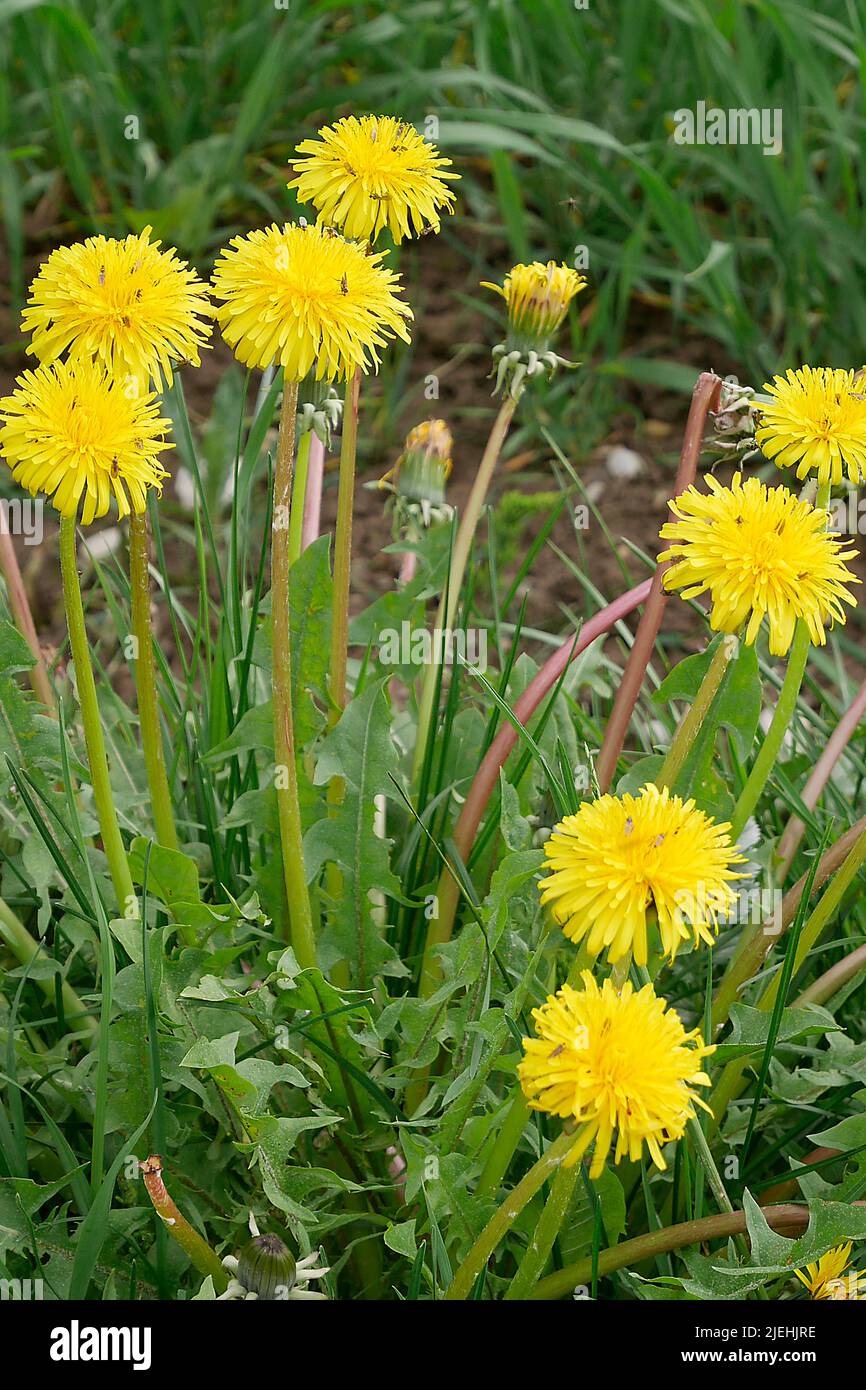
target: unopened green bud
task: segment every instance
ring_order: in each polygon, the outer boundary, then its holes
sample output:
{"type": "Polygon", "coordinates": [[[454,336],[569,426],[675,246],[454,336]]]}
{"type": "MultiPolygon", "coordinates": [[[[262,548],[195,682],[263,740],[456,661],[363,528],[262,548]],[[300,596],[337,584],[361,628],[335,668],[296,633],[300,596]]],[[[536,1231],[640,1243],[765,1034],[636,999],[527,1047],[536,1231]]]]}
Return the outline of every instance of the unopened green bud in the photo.
{"type": "Polygon", "coordinates": [[[274,1301],[287,1298],[296,1280],[296,1262],[290,1250],[277,1235],[261,1234],[252,1238],[244,1248],[239,1257],[236,1278],[242,1286],[261,1300],[274,1301]]]}

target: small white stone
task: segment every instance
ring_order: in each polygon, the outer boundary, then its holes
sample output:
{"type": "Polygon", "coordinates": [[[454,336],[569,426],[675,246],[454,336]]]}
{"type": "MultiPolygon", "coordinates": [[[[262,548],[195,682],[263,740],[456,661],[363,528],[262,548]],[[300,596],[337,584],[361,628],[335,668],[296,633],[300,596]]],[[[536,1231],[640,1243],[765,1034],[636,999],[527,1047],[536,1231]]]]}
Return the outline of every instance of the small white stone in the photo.
{"type": "Polygon", "coordinates": [[[630,481],[640,476],[647,469],[643,457],[633,450],[621,445],[616,445],[609,448],[605,456],[605,466],[610,476],[619,480],[630,481]]]}
{"type": "Polygon", "coordinates": [[[86,546],[82,547],[82,556],[90,559],[93,564],[102,564],[116,553],[122,542],[122,533],[120,527],[112,526],[95,532],[88,532],[86,539],[86,546]]]}

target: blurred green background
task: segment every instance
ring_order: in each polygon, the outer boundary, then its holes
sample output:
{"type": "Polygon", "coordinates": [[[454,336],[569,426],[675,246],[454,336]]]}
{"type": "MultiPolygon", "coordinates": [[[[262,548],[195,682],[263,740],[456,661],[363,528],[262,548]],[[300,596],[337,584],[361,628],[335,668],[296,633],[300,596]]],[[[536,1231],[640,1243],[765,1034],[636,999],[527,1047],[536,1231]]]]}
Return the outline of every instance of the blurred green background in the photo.
{"type": "MultiPolygon", "coordinates": [[[[345,111],[390,110],[420,124],[438,119],[438,142],[462,173],[459,216],[448,221],[439,251],[433,238],[403,253],[410,284],[416,257],[448,256],[447,285],[494,316],[477,280],[529,256],[573,258],[577,246],[587,247],[592,297],[582,315],[579,352],[590,368],[580,388],[584,427],[597,434],[621,398],[623,378],[647,388],[689,390],[697,365],[736,371],[757,385],[770,372],[801,363],[861,364],[866,336],[864,174],[864,7],[856,0],[821,0],[820,10],[791,0],[585,0],[438,0],[338,3],[334,0],[53,0],[0,0],[0,189],[6,252],[2,288],[15,352],[16,314],[34,263],[54,244],[97,230],[121,234],[148,223],[205,270],[228,235],[296,210],[285,187],[287,162],[298,140],[345,111]],[[773,159],[758,146],[679,146],[670,139],[673,111],[702,101],[716,107],[782,108],[785,150],[773,159]]],[[[574,386],[559,383],[565,417],[574,405],[574,386]]]]}

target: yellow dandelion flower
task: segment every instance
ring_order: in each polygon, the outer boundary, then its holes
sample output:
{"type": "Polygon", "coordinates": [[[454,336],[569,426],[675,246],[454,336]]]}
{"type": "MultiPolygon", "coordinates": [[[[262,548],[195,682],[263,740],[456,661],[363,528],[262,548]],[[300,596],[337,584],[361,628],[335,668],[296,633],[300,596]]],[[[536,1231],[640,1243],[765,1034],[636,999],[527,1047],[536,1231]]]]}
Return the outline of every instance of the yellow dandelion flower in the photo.
{"type": "Polygon", "coordinates": [[[118,240],[98,236],[54,251],[41,268],[32,285],[22,320],[23,331],[34,335],[28,350],[43,363],[51,363],[68,350],[69,357],[90,357],[100,361],[112,376],[134,378],[145,390],[150,381],[172,383],[172,364],[187,361],[199,366],[199,349],[210,333],[212,310],[207,297],[207,287],[171,249],[159,251],[160,241],[151,242],[149,226],[140,235],[118,240]]]}
{"type": "Polygon", "coordinates": [[[524,1057],[518,1066],[519,1083],[530,1106],[574,1123],[576,1140],[563,1163],[570,1167],[594,1144],[591,1178],[600,1176],[616,1135],[615,1164],[623,1158],[638,1162],[645,1144],[659,1169],[666,1168],[661,1145],[681,1137],[696,1105],[710,1109],[692,1088],[711,1084],[700,1063],[715,1048],[705,1045],[698,1029],[686,1032],[676,1012],[647,984],[637,993],[628,981],[619,992],[607,978],[600,987],[588,970],[581,974],[582,989],[576,990],[566,984],[532,1013],[538,1037],[523,1040],[524,1057]]]}
{"type": "Polygon", "coordinates": [[[515,346],[542,352],[562,323],[572,300],[586,287],[587,280],[573,269],[563,264],[551,261],[545,263],[518,264],[509,271],[502,286],[489,282],[482,282],[482,286],[499,294],[505,299],[512,339],[515,346]]]}
{"type": "Polygon", "coordinates": [[[372,243],[387,226],[397,244],[404,238],[440,230],[440,209],[452,212],[456,197],[445,181],[460,178],[450,170],[451,161],[441,156],[435,146],[420,136],[414,127],[391,116],[350,116],[320,130],[316,138],[302,141],[296,153],[307,157],[293,161],[298,175],[287,187],[297,190],[300,201],[314,204],[321,220],[342,230],[348,237],[372,243]]]}
{"type": "Polygon", "coordinates": [[[814,471],[820,483],[838,485],[846,474],[853,486],[866,477],[866,395],[862,373],[847,370],[804,367],[796,371],[789,370],[784,377],[778,375],[763,388],[772,398],[772,404],[760,406],[760,422],[756,430],[756,439],[764,454],[781,467],[795,466],[800,480],[814,471]]]}
{"type": "Polygon", "coordinates": [[[145,512],[148,488],[160,489],[166,474],[157,457],[162,449],[173,447],[164,440],[171,423],[159,416],[156,395],[128,392],[120,381],[113,379],[97,361],[81,358],[24,371],[13,394],[0,400],[0,450],[16,480],[33,494],[43,492],[63,516],[74,516],[83,497],[82,521],[85,525],[107,513],[113,495],[120,515],[145,512]]]}
{"type": "Polygon", "coordinates": [[[849,1269],[853,1243],[849,1242],[825,1253],[817,1262],[807,1264],[804,1270],[794,1270],[796,1276],[807,1289],[814,1300],[855,1301],[866,1301],[866,1274],[849,1269]]]}
{"type": "Polygon", "coordinates": [[[213,293],[224,302],[216,313],[224,336],[240,361],[249,367],[264,368],[276,362],[292,380],[301,380],[314,369],[317,379],[347,379],[358,367],[365,371],[379,362],[378,350],[396,336],[408,342],[407,322],[412,316],[410,308],[396,296],[400,277],[381,265],[382,254],[367,255],[362,247],[326,230],[305,224],[268,227],[234,238],[215,263],[213,293]]]}
{"type": "Polygon", "coordinates": [[[806,622],[813,644],[826,642],[825,623],[845,620],[844,604],[856,605],[847,585],[860,582],[843,563],[858,552],[843,549],[836,533],[827,529],[827,512],[798,499],[784,487],[768,488],[755,477],[743,482],[739,473],[727,488],[708,475],[709,495],[690,487],[670,505],[677,519],[662,526],[661,539],[674,543],[659,556],[659,562],[671,561],[663,579],[666,590],[682,590],[685,599],[709,592],[712,600],[711,625],[716,632],[737,633],[748,618],[745,643],[754,644],[764,618],[768,620],[770,652],[779,656],[789,651],[798,619],[806,622]]]}
{"type": "Polygon", "coordinates": [[[672,961],[684,940],[712,944],[719,920],[735,902],[730,883],[743,876],[731,868],[744,860],[730,840],[728,823],[717,823],[688,801],[648,783],[637,796],[609,794],[583,804],[577,814],[568,816],[556,826],[544,846],[549,874],[538,882],[543,904],[551,904],[554,917],[570,940],[583,940],[593,958],[605,950],[612,964],[632,950],[637,965],[647,964],[648,932],[654,912],[663,953],[672,961]]]}

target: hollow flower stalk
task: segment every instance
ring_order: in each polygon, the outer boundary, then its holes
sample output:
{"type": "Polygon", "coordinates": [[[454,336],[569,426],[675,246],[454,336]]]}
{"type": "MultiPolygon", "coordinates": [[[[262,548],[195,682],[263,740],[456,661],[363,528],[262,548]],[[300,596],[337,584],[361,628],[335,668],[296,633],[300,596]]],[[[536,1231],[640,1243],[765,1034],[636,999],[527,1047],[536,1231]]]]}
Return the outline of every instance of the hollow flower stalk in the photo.
{"type": "MultiPolygon", "coordinates": [[[[221,304],[216,314],[224,336],[241,362],[250,367],[282,366],[284,385],[275,470],[271,555],[272,579],[272,654],[276,792],[291,942],[302,967],[316,964],[316,944],[304,864],[291,695],[292,682],[289,619],[289,539],[298,385],[311,372],[318,381],[348,380],[378,364],[380,350],[396,337],[407,339],[411,310],[397,295],[398,277],[382,265],[382,257],[323,228],[305,225],[272,226],[234,239],[216,260],[212,291],[221,304]]],[[[341,588],[348,588],[348,556],[341,588]]]]}
{"type": "MultiPolygon", "coordinates": [[[[174,367],[184,362],[200,365],[200,352],[211,332],[212,309],[206,285],[171,248],[160,249],[160,241],[151,241],[150,226],[121,240],[97,236],[53,252],[34,279],[22,321],[23,331],[33,334],[28,350],[45,363],[66,352],[71,362],[88,361],[99,364],[127,396],[144,395],[172,384],[174,367]]],[[[151,596],[146,508],[139,497],[129,511],[131,622],[137,649],[134,667],[143,750],[158,841],[169,848],[177,848],[178,840],[162,745],[151,620],[151,596]]],[[[120,516],[127,513],[124,499],[115,488],[120,516]]],[[[91,520],[85,503],[83,522],[91,520]]]]}
{"type": "Polygon", "coordinates": [[[44,492],[61,514],[60,545],[64,597],[95,802],[105,850],[121,913],[129,912],[135,897],[113,800],[79,585],[75,533],[79,507],[85,524],[106,514],[113,499],[121,515],[144,512],[149,488],[160,489],[165,472],[159,461],[160,452],[170,446],[165,438],[170,422],[159,415],[155,395],[128,393],[98,362],[82,357],[24,372],[11,396],[0,401],[0,451],[18,481],[33,493],[44,492]]]}

